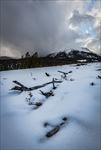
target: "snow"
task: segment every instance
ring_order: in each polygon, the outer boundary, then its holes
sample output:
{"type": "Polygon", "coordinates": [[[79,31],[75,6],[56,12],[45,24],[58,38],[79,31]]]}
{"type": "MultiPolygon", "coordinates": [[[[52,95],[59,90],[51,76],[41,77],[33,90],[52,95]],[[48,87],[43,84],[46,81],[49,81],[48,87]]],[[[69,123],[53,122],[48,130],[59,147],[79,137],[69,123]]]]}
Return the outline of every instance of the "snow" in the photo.
{"type": "Polygon", "coordinates": [[[78,62],[87,62],[87,60],[85,59],[83,60],[78,60],[78,62]]]}
{"type": "MultiPolygon", "coordinates": [[[[51,150],[49,149],[58,150],[101,150],[100,138],[101,140],[101,124],[100,111],[101,111],[100,79],[97,78],[98,75],[100,75],[100,71],[96,71],[101,68],[101,63],[91,63],[86,65],[80,66],[72,65],[68,65],[52,67],[37,68],[31,69],[27,69],[11,71],[4,71],[0,73],[0,87],[1,91],[0,96],[0,116],[1,120],[0,127],[1,133],[0,144],[1,150],[51,150]],[[16,80],[28,87],[32,87],[38,85],[44,84],[44,83],[52,81],[53,77],[63,81],[62,83],[54,84],[58,87],[53,91],[55,95],[47,98],[40,93],[39,89],[30,92],[34,95],[31,97],[31,101],[36,102],[41,102],[44,104],[37,109],[33,109],[33,105],[28,105],[26,98],[29,98],[29,92],[21,92],[23,93],[15,92],[10,90],[15,84],[11,81],[16,80]],[[64,116],[68,118],[66,125],[62,127],[60,131],[50,138],[49,139],[45,138],[45,134],[52,129],[53,126],[44,127],[44,123],[48,122],[52,125],[57,125],[61,123],[64,116]],[[67,75],[67,81],[61,77],[61,73],[57,72],[59,70],[66,72],[71,71],[73,72],[67,75]],[[48,77],[45,74],[45,72],[49,73],[52,76],[48,77]],[[91,81],[92,82],[96,83],[92,86],[90,85],[91,81]]],[[[47,92],[53,88],[51,84],[41,88],[42,91],[47,92]]]]}

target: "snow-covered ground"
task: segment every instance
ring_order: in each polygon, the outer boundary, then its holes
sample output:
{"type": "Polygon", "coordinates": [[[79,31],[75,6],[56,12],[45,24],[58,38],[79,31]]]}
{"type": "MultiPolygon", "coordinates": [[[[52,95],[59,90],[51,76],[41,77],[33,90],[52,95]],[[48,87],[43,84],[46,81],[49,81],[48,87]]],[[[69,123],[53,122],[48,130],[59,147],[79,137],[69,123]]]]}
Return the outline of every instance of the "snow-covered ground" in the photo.
{"type": "MultiPolygon", "coordinates": [[[[0,137],[0,150],[100,150],[101,146],[100,142],[101,138],[101,105],[100,85],[101,79],[96,78],[101,72],[97,70],[101,68],[101,66],[98,62],[85,65],[81,66],[72,65],[68,65],[53,67],[37,68],[31,69],[27,69],[11,71],[4,71],[0,73],[0,122],[0,137]],[[54,84],[58,87],[53,91],[55,95],[47,98],[40,93],[39,89],[30,92],[34,95],[30,98],[32,102],[41,102],[44,104],[37,109],[33,109],[34,105],[28,105],[27,99],[25,99],[29,97],[29,92],[24,92],[20,93],[9,90],[16,85],[11,81],[16,80],[24,84],[25,86],[30,87],[43,84],[53,80],[51,78],[56,78],[63,81],[62,83],[54,84]],[[51,123],[53,125],[57,125],[61,123],[63,117],[67,117],[68,119],[65,125],[56,134],[49,138],[45,138],[46,133],[52,129],[53,127],[50,126],[44,127],[44,123],[47,122],[51,123]],[[61,78],[61,73],[57,72],[59,70],[66,72],[71,71],[73,72],[67,75],[67,80],[61,78]],[[48,78],[45,74],[45,71],[51,75],[48,78]],[[89,83],[94,83],[93,86],[89,83]]],[[[51,84],[41,88],[42,91],[47,92],[52,89],[52,84],[51,84]]]]}

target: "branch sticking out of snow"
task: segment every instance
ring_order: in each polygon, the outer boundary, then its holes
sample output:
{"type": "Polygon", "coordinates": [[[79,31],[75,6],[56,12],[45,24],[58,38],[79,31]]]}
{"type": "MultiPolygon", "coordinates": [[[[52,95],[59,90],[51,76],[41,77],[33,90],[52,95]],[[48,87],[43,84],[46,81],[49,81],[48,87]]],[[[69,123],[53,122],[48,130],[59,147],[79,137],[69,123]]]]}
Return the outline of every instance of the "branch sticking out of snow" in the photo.
{"type": "MultiPolygon", "coordinates": [[[[45,86],[50,85],[48,84],[53,84],[53,81],[45,83],[45,84],[40,85],[32,87],[29,88],[25,86],[19,82],[17,81],[12,81],[16,84],[20,86],[16,86],[11,89],[12,90],[22,91],[20,92],[25,91],[29,91],[36,90],[45,86]]],[[[54,81],[54,83],[62,83],[62,81],[54,81]]]]}

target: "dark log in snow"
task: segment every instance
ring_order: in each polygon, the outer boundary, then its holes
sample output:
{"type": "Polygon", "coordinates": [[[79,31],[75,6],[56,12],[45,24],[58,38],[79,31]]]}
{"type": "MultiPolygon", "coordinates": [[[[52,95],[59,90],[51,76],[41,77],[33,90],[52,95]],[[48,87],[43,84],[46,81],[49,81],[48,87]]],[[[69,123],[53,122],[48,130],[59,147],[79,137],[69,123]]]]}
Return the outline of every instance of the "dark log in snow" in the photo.
{"type": "Polygon", "coordinates": [[[53,89],[56,89],[54,77],[53,80],[53,89]]]}
{"type": "Polygon", "coordinates": [[[51,76],[46,72],[47,73],[45,73],[47,77],[51,76]]]}
{"type": "Polygon", "coordinates": [[[13,82],[18,85],[24,87],[26,87],[24,85],[19,82],[15,80],[13,82]]]}
{"type": "Polygon", "coordinates": [[[37,102],[33,104],[36,105],[38,107],[42,105],[42,103],[41,102],[37,102]]]}
{"type": "MultiPolygon", "coordinates": [[[[17,81],[12,81],[16,84],[20,86],[16,86],[11,89],[11,90],[24,91],[29,91],[36,90],[45,86],[50,85],[48,84],[53,84],[53,81],[45,83],[45,84],[40,85],[32,87],[29,88],[25,86],[19,82],[17,81]]],[[[54,81],[54,83],[62,83],[62,81],[54,81]]]]}
{"type": "Polygon", "coordinates": [[[96,71],[101,71],[101,69],[97,69],[96,71]]]}
{"type": "Polygon", "coordinates": [[[43,103],[39,102],[34,103],[35,107],[32,109],[37,109],[41,106],[42,106],[43,103]]]}
{"type": "Polygon", "coordinates": [[[57,72],[62,73],[65,75],[70,74],[68,73],[72,73],[72,71],[67,72],[59,71],[57,72]]]}
{"type": "Polygon", "coordinates": [[[41,94],[45,96],[47,98],[51,96],[54,96],[53,91],[50,90],[49,92],[44,92],[40,90],[41,94]]]}
{"type": "Polygon", "coordinates": [[[46,127],[50,125],[48,122],[45,122],[44,125],[44,127],[46,127]]]}
{"type": "Polygon", "coordinates": [[[67,75],[70,73],[72,73],[72,71],[67,72],[59,71],[58,72],[63,74],[62,78],[66,80],[67,80],[67,75]]]}
{"type": "Polygon", "coordinates": [[[93,82],[91,82],[90,85],[93,86],[96,84],[93,82]]]}
{"type": "Polygon", "coordinates": [[[11,90],[14,90],[21,91],[22,93],[23,89],[23,88],[18,86],[14,86],[16,87],[11,88],[11,90]]]}
{"type": "Polygon", "coordinates": [[[63,117],[61,123],[57,125],[54,125],[50,123],[46,122],[44,123],[44,127],[51,126],[49,127],[53,127],[53,129],[51,131],[47,132],[45,136],[48,138],[52,136],[58,132],[63,126],[64,125],[65,125],[68,120],[68,118],[67,117],[63,117]]]}
{"type": "MultiPolygon", "coordinates": [[[[21,90],[26,90],[24,91],[28,90],[28,88],[19,82],[15,80],[14,82],[13,80],[13,82],[21,87],[18,87],[23,89],[21,90]]],[[[17,86],[16,88],[18,88],[17,86]]]]}
{"type": "Polygon", "coordinates": [[[97,75],[99,76],[96,78],[101,79],[101,76],[97,75]]]}
{"type": "Polygon", "coordinates": [[[57,133],[60,129],[60,126],[57,126],[55,127],[50,131],[46,133],[46,137],[48,138],[52,136],[57,133]]]}

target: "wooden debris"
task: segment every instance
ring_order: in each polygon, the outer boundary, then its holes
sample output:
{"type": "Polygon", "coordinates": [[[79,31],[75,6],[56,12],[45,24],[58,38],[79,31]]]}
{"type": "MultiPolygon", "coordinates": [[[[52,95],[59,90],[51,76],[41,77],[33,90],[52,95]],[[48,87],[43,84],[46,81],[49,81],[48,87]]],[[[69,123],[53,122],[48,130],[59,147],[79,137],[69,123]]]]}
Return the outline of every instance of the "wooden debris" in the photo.
{"type": "Polygon", "coordinates": [[[68,118],[67,117],[63,117],[62,120],[67,121],[68,118]]]}
{"type": "Polygon", "coordinates": [[[16,86],[10,90],[18,90],[22,91],[26,91],[30,88],[28,88],[19,82],[15,80],[14,82],[13,80],[14,83],[18,85],[19,86],[16,86]]]}
{"type": "Polygon", "coordinates": [[[36,78],[31,78],[34,80],[36,80],[36,78]]]}
{"type": "Polygon", "coordinates": [[[71,77],[70,81],[74,81],[73,77],[72,79],[71,77]]]}
{"type": "Polygon", "coordinates": [[[73,72],[71,71],[69,71],[68,74],[73,72]]]}
{"type": "Polygon", "coordinates": [[[44,127],[46,127],[50,124],[47,122],[46,122],[44,123],[44,127]]]}
{"type": "Polygon", "coordinates": [[[46,71],[45,73],[48,78],[50,76],[46,71]]]}
{"type": "Polygon", "coordinates": [[[93,82],[91,82],[90,85],[93,86],[96,84],[93,82]]]}
{"type": "Polygon", "coordinates": [[[48,92],[44,92],[40,90],[41,94],[45,96],[47,98],[51,96],[54,96],[53,91],[51,90],[48,92]]]}
{"type": "Polygon", "coordinates": [[[16,87],[11,88],[11,90],[14,90],[21,91],[22,93],[23,89],[23,88],[18,86],[14,86],[16,87]]]}
{"type": "Polygon", "coordinates": [[[57,133],[60,129],[60,126],[55,126],[57,127],[53,127],[55,128],[51,130],[52,131],[47,132],[45,136],[48,138],[52,136],[57,133]]]}
{"type": "Polygon", "coordinates": [[[13,82],[18,85],[22,87],[26,88],[28,87],[26,87],[22,84],[19,82],[15,80],[13,82]]]}
{"type": "Polygon", "coordinates": [[[62,78],[66,80],[67,80],[67,75],[70,73],[72,73],[72,71],[67,72],[59,71],[58,72],[63,74],[62,78]]]}
{"type": "Polygon", "coordinates": [[[34,103],[35,106],[34,109],[40,108],[38,107],[42,106],[43,103],[39,102],[34,103]]]}
{"type": "Polygon", "coordinates": [[[53,80],[53,89],[56,89],[54,77],[53,80]]]}
{"type": "Polygon", "coordinates": [[[42,103],[41,102],[37,102],[33,104],[36,105],[38,107],[42,105],[42,103]]]}
{"type": "Polygon", "coordinates": [[[101,69],[97,69],[96,71],[101,71],[101,69]]]}
{"type": "Polygon", "coordinates": [[[31,109],[36,109],[40,107],[40,105],[41,107],[43,103],[42,102],[38,102],[34,103],[35,102],[30,102],[29,105],[35,106],[31,109]]]}
{"type": "Polygon", "coordinates": [[[72,73],[72,71],[67,72],[59,71],[57,71],[64,74],[65,75],[70,74],[68,73],[72,73]]]}
{"type": "Polygon", "coordinates": [[[44,123],[44,127],[50,126],[54,128],[48,132],[47,132],[45,136],[48,138],[49,138],[56,134],[66,122],[68,119],[67,117],[63,117],[62,120],[63,120],[60,124],[56,125],[53,125],[47,122],[44,123]]]}
{"type": "MultiPolygon", "coordinates": [[[[20,92],[25,91],[29,91],[36,90],[45,86],[50,85],[48,84],[53,84],[53,81],[40,85],[32,87],[29,88],[25,86],[19,82],[17,81],[12,81],[16,84],[20,86],[16,86],[11,89],[12,90],[22,91],[20,92]]],[[[62,81],[54,81],[54,83],[62,83],[62,81]]]]}
{"type": "Polygon", "coordinates": [[[96,78],[101,79],[101,76],[97,75],[99,76],[96,78]]]}

